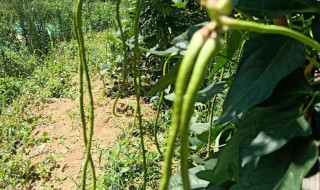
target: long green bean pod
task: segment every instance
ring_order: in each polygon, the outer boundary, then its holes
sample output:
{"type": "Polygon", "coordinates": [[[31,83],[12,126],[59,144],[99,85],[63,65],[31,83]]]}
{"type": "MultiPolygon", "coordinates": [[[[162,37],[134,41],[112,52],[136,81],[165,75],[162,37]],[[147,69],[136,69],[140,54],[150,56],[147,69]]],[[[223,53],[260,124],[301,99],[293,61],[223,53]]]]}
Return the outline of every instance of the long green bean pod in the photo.
{"type": "Polygon", "coordinates": [[[159,190],[166,190],[168,185],[171,174],[171,169],[174,146],[179,129],[180,123],[180,116],[182,107],[183,99],[184,94],[188,83],[188,78],[190,75],[197,57],[202,47],[209,35],[210,31],[208,27],[204,27],[196,32],[193,36],[189,44],[186,54],[182,60],[176,81],[175,88],[175,98],[173,106],[173,110],[171,124],[169,130],[168,140],[167,144],[167,148],[165,154],[165,158],[164,163],[165,163],[161,180],[159,190]]]}
{"type": "Polygon", "coordinates": [[[145,2],[145,0],[138,0],[137,2],[134,19],[134,49],[133,60],[134,78],[134,82],[136,97],[136,104],[137,102],[136,109],[136,117],[138,118],[139,128],[139,133],[140,139],[141,149],[143,160],[143,185],[141,189],[144,190],[146,189],[147,179],[147,167],[146,154],[144,142],[144,134],[142,124],[142,120],[140,104],[141,85],[140,66],[140,59],[139,38],[139,20],[141,12],[142,7],[145,2]]]}
{"type": "Polygon", "coordinates": [[[127,76],[127,67],[129,63],[128,58],[128,54],[126,42],[122,27],[121,21],[120,19],[120,15],[119,11],[120,5],[121,0],[117,0],[116,7],[116,18],[120,33],[122,43],[123,47],[123,54],[124,58],[123,71],[122,76],[123,74],[123,81],[121,87],[121,88],[118,92],[115,102],[114,101],[112,112],[114,116],[119,117],[121,116],[116,113],[116,105],[120,97],[121,93],[123,93],[125,89],[127,76]]]}
{"type": "Polygon", "coordinates": [[[82,189],[85,190],[86,184],[86,180],[87,166],[89,162],[92,172],[92,177],[93,189],[96,189],[96,178],[94,164],[91,155],[91,148],[93,132],[93,124],[94,120],[93,111],[93,99],[91,90],[90,79],[87,65],[86,61],[84,41],[82,30],[82,23],[81,21],[83,0],[77,0],[75,4],[74,11],[74,24],[75,32],[78,44],[80,60],[79,65],[79,95],[80,113],[83,132],[83,136],[86,149],[86,154],[82,174],[82,189]],[[83,73],[85,76],[89,97],[89,137],[87,137],[85,115],[84,116],[83,88],[83,73]]]}
{"type": "Polygon", "coordinates": [[[182,107],[180,127],[181,139],[181,172],[184,190],[189,190],[190,188],[188,173],[188,147],[189,127],[189,123],[193,112],[196,94],[198,90],[200,85],[204,78],[205,72],[204,72],[207,66],[211,59],[217,55],[221,49],[222,45],[222,38],[218,36],[214,31],[213,36],[208,39],[202,48],[199,54],[194,67],[189,84],[184,97],[184,101],[182,107]]]}

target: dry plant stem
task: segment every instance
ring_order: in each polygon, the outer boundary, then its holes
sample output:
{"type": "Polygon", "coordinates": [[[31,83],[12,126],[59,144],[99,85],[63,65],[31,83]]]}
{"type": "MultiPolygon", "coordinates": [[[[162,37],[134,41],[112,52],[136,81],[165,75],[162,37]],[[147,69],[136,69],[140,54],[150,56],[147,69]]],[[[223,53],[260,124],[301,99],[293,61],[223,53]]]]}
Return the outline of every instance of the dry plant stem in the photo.
{"type": "Polygon", "coordinates": [[[161,180],[159,190],[166,190],[168,185],[171,174],[171,169],[174,146],[179,129],[180,123],[180,117],[182,106],[183,100],[183,96],[185,92],[187,85],[188,81],[186,80],[190,75],[197,57],[199,53],[201,48],[209,35],[209,30],[206,26],[195,33],[192,38],[189,44],[186,54],[182,60],[176,81],[175,90],[175,98],[173,106],[173,110],[170,128],[169,127],[169,132],[166,152],[165,153],[165,158],[164,163],[165,163],[161,180]]]}
{"type": "Polygon", "coordinates": [[[317,51],[320,52],[320,44],[311,38],[308,37],[300,33],[288,28],[282,26],[268,25],[261,24],[250,21],[237,20],[237,19],[230,18],[226,16],[221,16],[218,18],[220,23],[232,29],[239,30],[246,30],[255,32],[260,33],[274,34],[278,34],[290,37],[299,41],[313,48],[317,51]]]}
{"type": "Polygon", "coordinates": [[[134,84],[135,88],[137,105],[136,108],[136,114],[138,119],[139,127],[139,131],[141,150],[143,158],[143,183],[142,190],[146,190],[147,177],[146,156],[146,154],[144,142],[144,134],[142,124],[142,119],[140,105],[140,96],[141,92],[140,91],[141,87],[140,68],[140,60],[139,39],[139,20],[141,12],[142,6],[145,2],[145,0],[138,0],[137,3],[134,20],[134,53],[133,58],[134,78],[134,84]]]}
{"type": "Polygon", "coordinates": [[[127,47],[124,34],[123,31],[121,22],[120,18],[119,7],[120,9],[120,4],[121,0],[117,0],[116,9],[116,18],[118,26],[120,31],[121,39],[123,46],[123,52],[124,60],[123,71],[122,76],[123,74],[123,81],[121,87],[121,88],[118,92],[116,99],[113,105],[113,112],[112,112],[114,116],[119,117],[121,116],[117,114],[115,109],[116,107],[116,105],[120,97],[121,93],[123,93],[125,90],[126,81],[127,77],[127,67],[129,63],[128,58],[128,54],[127,47]]]}
{"type": "Polygon", "coordinates": [[[188,170],[188,159],[189,153],[188,151],[189,123],[193,112],[196,94],[204,78],[205,72],[204,72],[207,66],[211,59],[217,55],[221,49],[222,45],[222,40],[214,31],[211,37],[206,41],[199,54],[196,61],[187,90],[186,91],[182,108],[181,117],[180,129],[181,137],[181,172],[183,184],[183,190],[189,190],[190,188],[188,170]]]}
{"type": "Polygon", "coordinates": [[[86,148],[86,155],[83,168],[82,179],[82,189],[85,190],[86,184],[86,179],[87,167],[89,161],[92,172],[92,177],[93,189],[96,189],[96,178],[94,164],[91,155],[91,149],[93,130],[93,101],[90,82],[90,79],[86,62],[85,50],[84,41],[82,30],[82,24],[81,20],[83,0],[77,0],[75,4],[74,11],[74,22],[75,32],[78,44],[80,60],[79,67],[79,96],[80,112],[83,131],[83,136],[86,148]],[[85,76],[89,97],[89,133],[89,137],[87,137],[85,116],[84,114],[84,110],[83,93],[84,95],[83,86],[84,86],[83,81],[83,73],[85,76]]]}

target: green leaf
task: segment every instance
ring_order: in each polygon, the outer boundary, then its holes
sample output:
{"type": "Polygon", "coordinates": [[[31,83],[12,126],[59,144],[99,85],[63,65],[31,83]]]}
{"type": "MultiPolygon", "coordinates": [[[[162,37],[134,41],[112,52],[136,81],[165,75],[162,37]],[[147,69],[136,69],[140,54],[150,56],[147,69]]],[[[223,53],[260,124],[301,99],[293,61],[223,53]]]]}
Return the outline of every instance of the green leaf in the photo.
{"type": "Polygon", "coordinates": [[[189,137],[189,141],[192,146],[190,148],[194,150],[199,150],[203,147],[205,143],[199,140],[198,138],[194,137],[189,137]]]}
{"type": "Polygon", "coordinates": [[[218,58],[213,68],[212,68],[208,77],[208,79],[211,79],[214,75],[215,74],[228,63],[228,59],[224,57],[227,56],[224,54],[227,54],[226,49],[224,49],[221,51],[221,55],[223,56],[219,56],[218,54],[218,58]]]}
{"type": "Polygon", "coordinates": [[[217,163],[217,158],[214,158],[210,159],[204,162],[204,164],[207,170],[213,170],[217,163]]]}
{"type": "Polygon", "coordinates": [[[165,96],[164,97],[165,99],[170,101],[174,101],[174,93],[171,93],[165,96]]]}
{"type": "Polygon", "coordinates": [[[241,172],[240,177],[238,190],[242,190],[259,189],[259,190],[282,189],[299,190],[301,187],[301,183],[303,178],[310,169],[315,162],[317,158],[317,149],[309,138],[299,138],[292,141],[282,148],[275,152],[271,154],[262,157],[258,160],[252,162],[244,167],[241,172]]]}
{"type": "Polygon", "coordinates": [[[299,143],[295,154],[293,154],[292,162],[290,164],[285,174],[282,178],[279,184],[279,189],[288,189],[293,190],[295,189],[300,190],[300,189],[302,182],[302,177],[306,176],[313,166],[317,160],[319,152],[315,142],[311,141],[308,143],[299,143]]]}
{"type": "Polygon", "coordinates": [[[197,162],[195,163],[199,165],[204,163],[204,158],[201,157],[196,155],[190,155],[190,157],[192,160],[192,161],[197,162]]]}
{"type": "Polygon", "coordinates": [[[200,179],[210,182],[213,182],[212,177],[214,175],[214,171],[212,170],[203,170],[205,171],[201,171],[196,174],[196,176],[200,179]]]}
{"type": "Polygon", "coordinates": [[[196,133],[196,134],[200,134],[208,130],[209,130],[210,126],[210,124],[208,123],[195,123],[190,126],[190,130],[196,133]]]}
{"type": "Polygon", "coordinates": [[[125,167],[121,169],[121,173],[125,173],[129,171],[130,169],[130,167],[125,167]]]}
{"type": "Polygon", "coordinates": [[[245,115],[237,130],[232,137],[225,148],[223,148],[220,154],[216,168],[214,178],[215,184],[221,184],[232,179],[239,179],[239,172],[241,168],[242,154],[247,156],[246,151],[250,150],[252,152],[259,152],[261,156],[265,153],[269,153],[278,149],[291,139],[298,136],[305,136],[311,133],[310,128],[304,125],[300,127],[300,123],[296,119],[301,118],[302,114],[300,114],[298,108],[288,110],[269,108],[253,108],[245,115]],[[256,138],[264,136],[261,134],[266,134],[267,139],[266,140],[271,143],[277,142],[282,144],[277,146],[274,145],[270,147],[260,138],[256,138]],[[263,146],[257,143],[263,142],[263,146]],[[294,134],[290,134],[292,130],[294,134]],[[256,150],[254,146],[258,146],[256,150]],[[273,134],[275,135],[273,139],[273,134]]]}
{"type": "MultiPolygon", "coordinates": [[[[205,103],[208,99],[209,100],[214,97],[214,95],[221,91],[222,88],[224,87],[225,83],[224,81],[218,82],[215,81],[213,82],[203,89],[199,91],[198,92],[196,97],[195,102],[205,103]]],[[[165,99],[166,99],[170,101],[174,101],[174,93],[172,93],[167,95],[166,94],[165,99]]]]}
{"type": "Polygon", "coordinates": [[[180,8],[185,8],[187,4],[187,2],[178,2],[180,3],[176,3],[170,6],[180,8]]]}
{"type": "Polygon", "coordinates": [[[148,53],[159,56],[164,57],[168,57],[174,53],[181,52],[178,54],[183,55],[185,54],[185,52],[187,45],[187,44],[182,42],[180,43],[175,45],[165,50],[161,51],[152,50],[148,50],[148,53]]]}
{"type": "Polygon", "coordinates": [[[236,190],[237,188],[234,189],[233,186],[234,188],[234,182],[231,182],[225,185],[221,185],[209,184],[207,188],[205,189],[208,190],[236,190]]]}
{"type": "Polygon", "coordinates": [[[109,35],[105,38],[108,40],[116,44],[118,44],[122,43],[121,39],[118,38],[114,36],[110,35],[109,35]]]}
{"type": "Polygon", "coordinates": [[[226,49],[227,51],[226,56],[230,58],[232,58],[239,49],[244,41],[243,35],[238,31],[234,30],[229,30],[227,34],[226,43],[226,49]]]}
{"type": "Polygon", "coordinates": [[[234,80],[231,85],[223,106],[223,113],[217,123],[224,123],[229,121],[244,111],[260,103],[269,97],[279,81],[297,68],[305,63],[305,52],[304,45],[297,41],[287,37],[276,35],[259,35],[247,41],[244,47],[244,53],[242,58],[234,80]]]}
{"type": "Polygon", "coordinates": [[[199,102],[204,103],[208,100],[209,100],[214,97],[214,95],[221,91],[222,88],[224,87],[225,83],[224,81],[218,82],[215,81],[213,82],[203,89],[199,91],[198,90],[197,96],[195,102],[199,102]]]}
{"type": "MultiPolygon", "coordinates": [[[[211,142],[215,141],[216,139],[223,130],[223,128],[219,125],[217,126],[215,126],[210,129],[211,130],[210,141],[211,142]]],[[[207,143],[208,141],[209,133],[209,129],[207,130],[202,132],[201,134],[197,135],[197,138],[203,142],[207,143]]]]}
{"type": "MultiPolygon", "coordinates": [[[[190,185],[192,189],[203,189],[203,190],[208,186],[209,182],[200,179],[195,175],[200,171],[206,170],[205,169],[205,167],[201,165],[196,167],[195,167],[188,170],[189,172],[190,185]]],[[[183,190],[181,175],[179,174],[171,177],[170,180],[168,187],[169,190],[183,190]]]]}
{"type": "Polygon", "coordinates": [[[280,0],[282,1],[276,0],[266,0],[262,1],[252,0],[233,0],[233,2],[234,8],[241,12],[257,17],[261,18],[265,18],[265,17],[270,19],[277,18],[284,16],[288,14],[299,12],[319,12],[320,8],[320,2],[316,0],[280,0]]]}
{"type": "Polygon", "coordinates": [[[179,68],[180,64],[176,64],[175,66],[170,69],[170,70],[165,76],[161,77],[151,90],[147,92],[147,96],[155,95],[155,94],[164,90],[171,84],[173,84],[175,82],[176,78],[179,68]]]}
{"type": "Polygon", "coordinates": [[[232,59],[236,53],[241,47],[242,44],[244,40],[241,33],[237,31],[231,30],[230,29],[227,34],[226,46],[223,48],[219,56],[218,57],[214,66],[210,72],[209,76],[208,77],[209,79],[213,77],[215,73],[219,71],[222,67],[226,65],[229,61],[227,58],[232,59]]]}
{"type": "Polygon", "coordinates": [[[272,95],[266,100],[257,106],[262,107],[286,107],[294,105],[302,105],[306,99],[307,98],[312,95],[312,91],[310,86],[304,74],[302,69],[299,68],[283,79],[279,82],[274,91],[272,95]]]}
{"type": "Polygon", "coordinates": [[[188,44],[188,43],[195,32],[207,24],[209,22],[202,22],[204,23],[197,24],[190,27],[187,31],[176,37],[171,41],[171,44],[177,44],[182,42],[188,44]]]}
{"type": "Polygon", "coordinates": [[[260,131],[258,134],[247,147],[240,147],[242,154],[242,165],[244,165],[251,161],[260,156],[269,154],[277,150],[283,146],[291,139],[295,137],[302,136],[306,136],[311,134],[311,129],[308,123],[305,119],[303,114],[297,118],[298,114],[295,112],[281,112],[276,115],[272,114],[273,115],[265,115],[266,118],[271,117],[269,121],[261,121],[267,124],[262,123],[260,127],[260,131]]]}

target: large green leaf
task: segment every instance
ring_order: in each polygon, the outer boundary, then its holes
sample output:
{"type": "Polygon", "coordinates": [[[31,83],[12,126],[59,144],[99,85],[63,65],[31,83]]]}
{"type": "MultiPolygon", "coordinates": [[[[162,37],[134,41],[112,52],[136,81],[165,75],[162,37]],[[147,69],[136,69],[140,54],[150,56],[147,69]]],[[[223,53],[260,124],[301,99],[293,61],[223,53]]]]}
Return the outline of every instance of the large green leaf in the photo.
{"type": "Polygon", "coordinates": [[[233,0],[234,8],[241,12],[252,15],[256,17],[263,18],[267,18],[271,19],[281,17],[287,14],[289,14],[297,12],[318,12],[320,9],[320,2],[316,0],[265,0],[261,1],[255,0],[233,0]]]}
{"type": "MultiPolygon", "coordinates": [[[[195,167],[188,170],[189,172],[190,185],[192,189],[204,190],[206,186],[207,187],[209,183],[209,182],[199,179],[195,174],[201,171],[205,170],[205,167],[201,165],[196,167],[195,167]]],[[[183,190],[183,186],[182,179],[180,174],[179,174],[171,177],[170,180],[168,187],[169,190],[183,190]]]]}
{"type": "MultiPolygon", "coordinates": [[[[214,97],[214,95],[221,91],[222,88],[224,87],[225,83],[224,81],[219,82],[215,81],[211,83],[208,86],[203,89],[199,90],[196,97],[195,102],[199,102],[204,103],[208,100],[209,100],[214,97]]],[[[174,93],[172,93],[167,95],[166,94],[165,99],[166,99],[170,101],[174,101],[174,93]]]]}
{"type": "Polygon", "coordinates": [[[299,68],[283,79],[279,82],[274,91],[272,95],[266,100],[257,106],[262,107],[286,107],[294,105],[302,105],[307,98],[312,95],[312,91],[310,86],[304,74],[302,69],[299,68]]]}
{"type": "Polygon", "coordinates": [[[196,176],[200,179],[210,182],[211,182],[213,181],[212,176],[214,175],[214,171],[212,170],[203,170],[205,171],[201,171],[196,174],[196,176]]]}
{"type": "Polygon", "coordinates": [[[266,154],[274,151],[278,149],[291,139],[298,136],[305,136],[311,133],[309,126],[305,125],[300,125],[301,115],[298,110],[298,108],[288,110],[269,108],[252,108],[239,125],[237,130],[229,142],[227,142],[227,146],[221,151],[215,171],[213,179],[216,184],[221,184],[232,179],[239,179],[239,172],[241,168],[242,154],[247,156],[247,152],[259,152],[260,155],[266,154]],[[266,142],[273,143],[270,147],[266,142]],[[279,143],[279,145],[275,145],[274,142],[279,143]],[[266,136],[266,141],[262,138],[266,136]],[[264,143],[262,145],[258,144],[260,142],[264,143]]]}
{"type": "Polygon", "coordinates": [[[301,188],[301,183],[302,179],[310,169],[315,162],[317,157],[317,151],[315,146],[314,148],[313,142],[308,139],[299,138],[292,141],[282,148],[275,152],[271,154],[262,157],[258,160],[254,161],[242,168],[239,181],[238,188],[240,190],[248,190],[255,189],[264,190],[277,189],[281,190],[284,189],[297,190],[301,188]]]}
{"type": "Polygon", "coordinates": [[[188,45],[191,38],[195,32],[207,24],[209,22],[206,22],[198,24],[192,26],[186,31],[180,35],[174,38],[171,42],[172,46],[165,50],[156,50],[142,49],[145,51],[151,54],[163,57],[168,57],[173,53],[179,52],[179,57],[181,57],[181,55],[185,55],[185,51],[186,51],[188,45]]]}
{"type": "Polygon", "coordinates": [[[146,95],[148,96],[153,95],[166,89],[169,85],[174,83],[176,79],[177,74],[179,69],[180,64],[176,64],[175,66],[171,68],[169,72],[164,76],[160,78],[150,91],[148,91],[146,95]]]}
{"type": "Polygon", "coordinates": [[[276,35],[259,35],[247,41],[244,47],[244,53],[242,58],[234,80],[231,85],[223,106],[223,113],[218,123],[224,123],[229,121],[244,111],[260,103],[269,97],[279,81],[297,68],[305,63],[305,52],[304,45],[297,41],[287,37],[276,35]]]}
{"type": "Polygon", "coordinates": [[[208,100],[209,100],[214,97],[214,95],[221,91],[222,88],[224,87],[225,83],[224,81],[219,82],[215,81],[211,83],[208,86],[203,89],[199,91],[198,91],[195,102],[199,102],[204,103],[208,100]]]}
{"type": "Polygon", "coordinates": [[[210,124],[208,123],[195,123],[190,126],[190,130],[196,133],[196,134],[200,134],[204,132],[209,130],[210,128],[210,124]]]}
{"type": "Polygon", "coordinates": [[[226,56],[230,58],[232,58],[235,54],[241,47],[243,42],[244,42],[245,38],[244,39],[243,34],[238,31],[234,30],[229,30],[227,34],[226,35],[226,48],[227,52],[226,56]]]}
{"type": "MultiPolygon", "coordinates": [[[[159,56],[164,57],[168,57],[174,53],[175,53],[179,52],[179,57],[181,57],[180,55],[184,55],[186,49],[185,49],[187,45],[185,44],[177,44],[179,45],[175,45],[167,49],[162,51],[152,50],[148,50],[148,53],[159,56]]],[[[177,55],[176,57],[178,57],[177,55]]]]}
{"type": "Polygon", "coordinates": [[[302,114],[299,118],[297,112],[280,112],[275,115],[275,114],[268,115],[264,116],[267,117],[259,123],[260,127],[259,128],[261,129],[257,136],[253,139],[249,146],[244,147],[240,147],[242,155],[242,166],[249,162],[260,156],[264,155],[269,154],[277,150],[283,146],[291,139],[298,136],[306,136],[311,134],[311,129],[309,125],[302,114]],[[270,116],[273,118],[268,118],[270,116]]]}
{"type": "Polygon", "coordinates": [[[299,143],[295,152],[292,156],[292,160],[285,174],[278,185],[279,189],[281,189],[300,190],[301,185],[302,181],[302,177],[306,176],[313,166],[316,161],[317,161],[318,155],[318,149],[316,145],[313,141],[303,143],[299,143]]]}
{"type": "MultiPolygon", "coordinates": [[[[219,126],[215,126],[210,129],[211,134],[210,135],[210,142],[212,142],[216,140],[219,135],[223,130],[223,128],[222,127],[218,125],[219,126]]],[[[207,144],[209,135],[209,130],[208,130],[206,131],[205,131],[198,135],[197,138],[203,142],[206,142],[207,144]]]]}
{"type": "Polygon", "coordinates": [[[207,24],[209,22],[202,22],[204,23],[200,23],[192,26],[186,31],[180,35],[174,38],[171,42],[171,44],[185,43],[188,44],[188,43],[195,32],[207,24]]]}

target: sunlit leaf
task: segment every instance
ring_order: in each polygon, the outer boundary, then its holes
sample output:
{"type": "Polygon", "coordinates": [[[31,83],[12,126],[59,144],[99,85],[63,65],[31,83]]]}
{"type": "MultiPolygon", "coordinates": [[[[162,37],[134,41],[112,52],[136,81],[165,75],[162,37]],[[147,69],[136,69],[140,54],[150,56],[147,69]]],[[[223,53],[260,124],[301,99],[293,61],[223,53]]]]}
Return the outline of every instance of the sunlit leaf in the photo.
{"type": "Polygon", "coordinates": [[[298,146],[295,152],[292,156],[292,160],[285,174],[282,178],[280,182],[278,184],[279,189],[288,189],[293,190],[295,189],[300,190],[300,189],[302,182],[302,177],[305,177],[309,171],[310,171],[314,164],[317,160],[319,152],[317,147],[314,141],[309,141],[311,142],[305,141],[307,142],[298,142],[298,146]]]}
{"type": "MultiPolygon", "coordinates": [[[[205,167],[200,165],[200,166],[195,167],[188,170],[189,172],[190,185],[192,189],[204,190],[206,186],[210,183],[206,181],[200,179],[195,175],[200,171],[206,170],[205,169],[205,167]]],[[[183,190],[181,175],[178,174],[171,177],[170,180],[168,187],[169,190],[183,190]]]]}
{"type": "Polygon", "coordinates": [[[301,185],[302,179],[310,169],[315,162],[317,158],[317,149],[314,145],[312,141],[308,139],[299,139],[291,142],[282,148],[275,152],[271,154],[264,156],[257,160],[252,162],[244,167],[241,171],[238,190],[256,189],[262,190],[279,189],[288,189],[297,190],[301,189],[301,185]]]}
{"type": "Polygon", "coordinates": [[[190,126],[190,130],[196,133],[196,134],[200,134],[204,132],[205,131],[209,130],[210,126],[210,124],[208,123],[195,123],[190,126]]]}
{"type": "Polygon", "coordinates": [[[250,144],[244,147],[240,147],[242,154],[242,166],[249,162],[260,156],[268,154],[273,152],[277,150],[283,146],[291,139],[298,136],[306,136],[311,134],[311,129],[304,117],[304,115],[298,116],[297,112],[281,112],[276,115],[272,114],[266,115],[264,120],[261,121],[261,124],[255,124],[260,127],[260,131],[256,137],[252,140],[250,144]]]}
{"type": "Polygon", "coordinates": [[[247,41],[244,47],[244,53],[242,58],[234,80],[231,85],[223,106],[223,113],[218,123],[224,123],[229,121],[242,112],[252,107],[265,100],[269,97],[279,81],[297,68],[305,63],[305,50],[303,44],[290,38],[276,35],[259,35],[247,41]]]}
{"type": "Polygon", "coordinates": [[[239,172],[241,169],[242,155],[247,156],[248,146],[251,153],[259,152],[259,155],[263,155],[275,151],[280,148],[291,139],[298,136],[304,136],[311,134],[310,127],[306,125],[300,125],[300,122],[302,114],[300,114],[298,108],[294,109],[286,110],[270,108],[254,108],[248,112],[239,125],[237,130],[234,134],[229,142],[227,142],[227,146],[221,151],[215,171],[214,180],[216,184],[222,184],[222,183],[232,179],[239,179],[239,172]],[[254,143],[259,135],[260,134],[268,134],[268,138],[264,139],[271,144],[276,143],[280,144],[275,146],[271,145],[271,148],[267,143],[266,144],[263,137],[261,140],[264,144],[254,143]]]}

